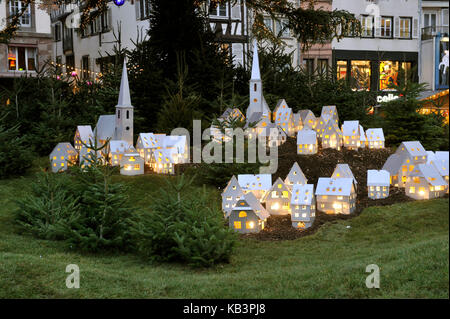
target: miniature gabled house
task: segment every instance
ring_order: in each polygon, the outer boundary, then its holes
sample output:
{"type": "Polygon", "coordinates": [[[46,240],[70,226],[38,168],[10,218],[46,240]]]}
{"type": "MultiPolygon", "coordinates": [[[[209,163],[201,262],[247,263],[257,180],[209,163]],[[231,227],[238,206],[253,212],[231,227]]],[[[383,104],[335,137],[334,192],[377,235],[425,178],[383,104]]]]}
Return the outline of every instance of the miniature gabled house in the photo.
{"type": "Polygon", "coordinates": [[[169,150],[165,149],[156,149],[152,151],[152,155],[151,166],[154,172],[158,173],[159,174],[174,174],[174,163],[172,155],[169,150]]]}
{"type": "Polygon", "coordinates": [[[79,152],[79,163],[81,168],[90,167],[93,160],[94,162],[96,157],[98,160],[103,162],[103,157],[100,151],[95,152],[95,151],[88,147],[82,146],[82,147],[79,152]]]}
{"type": "Polygon", "coordinates": [[[378,199],[387,198],[389,195],[390,175],[388,171],[384,170],[367,170],[367,183],[368,197],[372,199],[378,199]]]}
{"type": "Polygon", "coordinates": [[[293,186],[291,200],[291,215],[292,227],[300,229],[305,229],[311,227],[315,219],[316,210],[315,206],[314,185],[310,184],[297,184],[293,186]]]}
{"type": "Polygon", "coordinates": [[[291,192],[289,188],[279,177],[272,186],[271,188],[266,194],[262,202],[265,202],[266,206],[266,210],[268,211],[270,215],[286,215],[291,213],[290,205],[291,197],[291,192]]]}
{"type": "Polygon", "coordinates": [[[63,171],[67,170],[68,166],[70,166],[76,163],[78,157],[78,153],[75,149],[71,144],[67,142],[58,143],[52,151],[49,156],[51,165],[52,172],[57,173],[55,172],[63,171]]]}
{"type": "Polygon", "coordinates": [[[341,150],[343,142],[343,138],[342,133],[337,124],[332,123],[332,121],[329,121],[322,136],[322,148],[332,148],[337,150],[341,150]]]}
{"type": "Polygon", "coordinates": [[[274,123],[269,123],[268,125],[259,131],[259,133],[258,138],[265,141],[268,146],[268,147],[279,146],[285,142],[287,138],[287,135],[285,131],[274,123]]]}
{"type": "Polygon", "coordinates": [[[87,145],[90,145],[90,143],[94,143],[94,135],[92,129],[90,125],[84,125],[82,126],[77,126],[77,128],[74,137],[74,148],[79,152],[83,146],[83,143],[87,145]]]}
{"type": "Polygon", "coordinates": [[[266,192],[270,190],[272,186],[272,178],[271,174],[259,174],[255,175],[251,174],[239,174],[238,177],[238,182],[244,192],[244,194],[251,193],[259,200],[262,201],[264,196],[265,196],[266,192]]]}
{"type": "Polygon", "coordinates": [[[361,135],[359,121],[344,121],[342,128],[343,139],[344,147],[346,147],[350,149],[355,149],[359,148],[361,143],[360,138],[361,140],[361,135]]]}
{"type": "Polygon", "coordinates": [[[315,130],[317,134],[317,138],[322,139],[323,136],[326,128],[327,126],[328,121],[327,121],[320,116],[321,117],[317,118],[316,125],[315,123],[314,130],[315,130]]]}
{"type": "Polygon", "coordinates": [[[297,132],[303,129],[303,124],[300,113],[295,113],[293,114],[294,122],[294,131],[297,132]]]}
{"type": "Polygon", "coordinates": [[[354,181],[353,182],[356,190],[358,185],[358,184],[356,179],[353,174],[348,164],[337,164],[335,168],[331,177],[334,179],[343,178],[350,178],[354,181]]]}
{"type": "Polygon", "coordinates": [[[288,107],[286,101],[282,99],[278,101],[278,102],[276,110],[276,114],[274,111],[274,119],[275,123],[285,131],[288,136],[293,136],[295,133],[295,126],[293,113],[292,109],[288,107]]]}
{"type": "MultiPolygon", "coordinates": [[[[382,170],[388,171],[390,175],[390,183],[392,186],[399,187],[403,187],[403,184],[401,176],[401,171],[403,163],[403,160],[401,156],[397,154],[391,154],[386,161],[382,168],[382,170]]],[[[406,182],[406,176],[405,174],[405,178],[404,182],[406,182]]]]}
{"type": "Polygon", "coordinates": [[[338,116],[337,109],[335,105],[332,105],[328,106],[323,106],[321,112],[321,117],[325,120],[323,121],[327,122],[330,120],[332,120],[333,121],[329,123],[333,123],[337,125],[338,125],[339,118],[338,116]]]}
{"type": "Polygon", "coordinates": [[[405,187],[405,193],[407,196],[417,200],[427,199],[431,199],[441,197],[447,192],[448,186],[447,182],[444,180],[436,169],[432,164],[418,164],[415,168],[409,175],[406,182],[405,187]]]}
{"type": "Polygon", "coordinates": [[[330,214],[350,214],[356,209],[356,192],[352,178],[341,178],[337,179],[320,177],[318,181],[316,192],[315,191],[317,206],[317,210],[330,214]]]}
{"type": "Polygon", "coordinates": [[[112,140],[114,139],[115,129],[115,115],[100,115],[95,128],[94,130],[94,134],[97,138],[98,145],[100,146],[104,144],[105,144],[108,139],[112,140]]]}
{"type": "Polygon", "coordinates": [[[316,133],[317,134],[314,130],[308,129],[303,129],[297,132],[297,154],[304,155],[308,155],[317,153],[318,148],[317,137],[316,133]]]}
{"type": "Polygon", "coordinates": [[[237,178],[233,175],[231,179],[223,191],[221,195],[222,197],[222,211],[223,211],[226,218],[228,218],[231,212],[235,205],[240,199],[244,198],[244,193],[238,182],[237,178]]]}
{"type": "Polygon", "coordinates": [[[298,163],[296,162],[295,161],[287,176],[284,182],[288,188],[292,190],[293,185],[298,185],[296,184],[302,185],[307,184],[307,179],[303,173],[298,163]]]}
{"type": "Polygon", "coordinates": [[[419,141],[407,141],[400,144],[395,153],[401,157],[402,163],[401,169],[399,172],[399,186],[404,187],[406,182],[407,176],[415,169],[418,164],[425,164],[427,161],[427,153],[419,141]]]}
{"type": "Polygon", "coordinates": [[[184,135],[169,135],[164,137],[163,141],[165,150],[166,149],[170,151],[174,164],[187,163],[189,160],[189,150],[187,137],[184,135]]]}
{"type": "MultiPolygon", "coordinates": [[[[446,182],[448,185],[449,183],[449,152],[436,152],[434,156],[435,159],[431,163],[441,176],[446,182]]],[[[449,188],[447,188],[447,193],[449,192],[449,188]]]]}
{"type": "Polygon", "coordinates": [[[133,150],[136,152],[131,152],[123,154],[123,156],[121,160],[121,165],[120,174],[125,175],[131,176],[134,175],[140,175],[144,174],[144,167],[145,163],[144,160],[136,150],[133,150]]]}
{"type": "Polygon", "coordinates": [[[383,130],[382,128],[370,128],[372,129],[367,129],[366,134],[367,141],[367,145],[369,149],[380,149],[385,147],[385,140],[383,130]]]}
{"type": "Polygon", "coordinates": [[[114,166],[120,166],[123,155],[129,150],[130,146],[126,141],[115,140],[111,140],[109,143],[109,160],[111,165],[114,166]]]}
{"type": "Polygon", "coordinates": [[[252,193],[248,193],[243,196],[245,197],[238,201],[231,212],[229,216],[229,227],[237,232],[242,233],[257,233],[264,229],[267,219],[270,215],[257,199],[252,193]]]}
{"type": "Polygon", "coordinates": [[[311,110],[300,110],[299,112],[300,116],[303,126],[303,128],[314,129],[315,129],[316,123],[317,123],[317,119],[314,114],[311,110]]]}
{"type": "Polygon", "coordinates": [[[365,148],[367,145],[367,141],[365,132],[362,126],[360,125],[359,124],[360,134],[360,146],[358,147],[363,148],[365,148]]]}
{"type": "Polygon", "coordinates": [[[152,154],[153,150],[163,148],[164,144],[164,139],[166,135],[164,134],[142,133],[140,133],[138,137],[136,145],[136,149],[142,158],[144,158],[146,164],[151,164],[152,154]]]}

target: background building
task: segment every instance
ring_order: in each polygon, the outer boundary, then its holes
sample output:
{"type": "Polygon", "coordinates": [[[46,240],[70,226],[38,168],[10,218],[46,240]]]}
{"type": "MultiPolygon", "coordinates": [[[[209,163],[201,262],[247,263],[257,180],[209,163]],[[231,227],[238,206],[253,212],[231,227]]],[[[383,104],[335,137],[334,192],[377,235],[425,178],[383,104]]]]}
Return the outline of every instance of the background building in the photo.
{"type": "MultiPolygon", "coordinates": [[[[45,62],[51,58],[52,52],[52,38],[49,14],[39,8],[40,0],[31,4],[20,19],[21,26],[14,37],[8,44],[4,44],[0,43],[0,78],[4,80],[6,78],[21,77],[24,73],[33,74],[43,66],[45,62]]],[[[6,1],[0,1],[0,29],[4,28],[8,22],[8,17],[22,9],[23,1],[6,1]]]]}
{"type": "Polygon", "coordinates": [[[362,29],[360,36],[349,36],[339,41],[332,40],[333,66],[337,69],[337,79],[347,79],[356,90],[364,90],[379,91],[380,95],[384,95],[389,91],[388,84],[397,81],[398,73],[400,67],[417,77],[417,73],[419,46],[419,15],[420,11],[419,0],[351,0],[334,0],[331,9],[346,10],[354,14],[356,18],[360,20],[362,29]]]}

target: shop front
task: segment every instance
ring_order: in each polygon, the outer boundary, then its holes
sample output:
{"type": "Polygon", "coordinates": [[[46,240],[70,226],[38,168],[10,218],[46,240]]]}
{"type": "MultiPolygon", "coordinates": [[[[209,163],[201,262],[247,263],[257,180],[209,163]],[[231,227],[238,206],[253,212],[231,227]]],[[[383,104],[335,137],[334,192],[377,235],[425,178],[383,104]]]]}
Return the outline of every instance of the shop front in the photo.
{"type": "Polygon", "coordinates": [[[336,76],[338,80],[343,79],[349,82],[354,90],[376,91],[383,101],[387,99],[392,99],[396,97],[394,89],[389,86],[392,84],[397,84],[401,76],[415,80],[417,80],[417,70],[418,52],[363,51],[333,50],[333,63],[337,73],[336,76]]]}

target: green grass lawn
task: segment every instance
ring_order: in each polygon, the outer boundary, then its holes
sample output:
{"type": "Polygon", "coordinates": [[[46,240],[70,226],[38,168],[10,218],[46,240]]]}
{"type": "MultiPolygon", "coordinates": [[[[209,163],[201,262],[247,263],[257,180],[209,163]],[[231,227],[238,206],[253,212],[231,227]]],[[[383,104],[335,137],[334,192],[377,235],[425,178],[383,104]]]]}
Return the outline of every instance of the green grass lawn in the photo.
{"type": "MultiPolygon", "coordinates": [[[[260,242],[252,240],[240,240],[230,263],[205,270],[197,270],[178,264],[151,264],[134,255],[88,255],[64,250],[59,243],[17,234],[13,219],[14,199],[25,194],[33,176],[23,178],[0,181],[0,298],[7,298],[449,298],[449,216],[448,199],[442,199],[399,204],[388,207],[373,207],[365,210],[361,215],[350,220],[326,224],[313,235],[293,241],[275,242],[260,242]],[[67,289],[65,285],[66,276],[65,269],[68,264],[77,264],[80,268],[80,289],[67,289]],[[380,268],[380,289],[369,289],[365,287],[366,267],[370,264],[377,264],[380,268]]],[[[121,177],[117,178],[133,185],[131,197],[139,206],[146,206],[164,183],[162,176],[121,177]]],[[[219,199],[219,190],[209,189],[213,197],[219,199]]]]}

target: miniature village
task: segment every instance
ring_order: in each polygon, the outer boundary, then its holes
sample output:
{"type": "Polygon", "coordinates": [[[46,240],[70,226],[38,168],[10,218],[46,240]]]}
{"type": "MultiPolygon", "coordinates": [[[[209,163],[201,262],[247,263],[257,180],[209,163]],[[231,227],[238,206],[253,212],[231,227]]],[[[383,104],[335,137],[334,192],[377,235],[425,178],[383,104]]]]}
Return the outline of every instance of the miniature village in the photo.
{"type": "MultiPolygon", "coordinates": [[[[367,197],[374,201],[388,198],[392,187],[404,189],[405,195],[415,200],[430,199],[444,196],[449,190],[449,152],[426,151],[419,141],[405,141],[399,145],[394,154],[389,156],[383,166],[376,170],[367,170],[367,181],[357,181],[348,164],[344,163],[337,164],[331,176],[320,177],[316,185],[309,183],[299,164],[295,162],[285,178],[277,178],[274,182],[271,174],[242,175],[232,176],[222,193],[222,209],[230,228],[240,233],[257,233],[264,229],[270,216],[290,215],[293,229],[307,229],[313,225],[317,211],[332,215],[354,213],[356,206],[356,192],[360,183],[367,183],[367,197]]],[[[153,133],[140,133],[135,145],[133,139],[133,107],[131,103],[126,67],[124,63],[116,113],[112,115],[101,115],[94,129],[89,125],[81,125],[76,128],[73,147],[69,142],[58,143],[50,154],[51,169],[55,173],[67,170],[68,166],[78,164],[83,168],[90,163],[89,158],[97,158],[106,164],[120,167],[121,175],[142,175],[146,167],[157,174],[175,174],[175,165],[189,162],[189,146],[187,137],[153,133]],[[107,146],[100,151],[94,151],[93,143],[107,146]]],[[[345,149],[356,150],[365,148],[369,150],[383,149],[385,145],[383,130],[379,128],[363,128],[357,120],[344,121],[340,128],[337,106],[323,106],[320,116],[316,117],[312,111],[304,110],[294,113],[284,100],[280,100],[272,112],[264,98],[258,58],[258,49],[255,41],[254,46],[250,85],[250,101],[245,115],[237,108],[227,110],[217,119],[221,124],[234,119],[245,121],[245,138],[262,140],[269,146],[279,146],[285,143],[288,137],[296,139],[297,156],[315,155],[320,149],[334,149],[338,151],[345,149]]],[[[232,139],[217,126],[211,125],[212,140],[220,143],[232,139]]]]}

